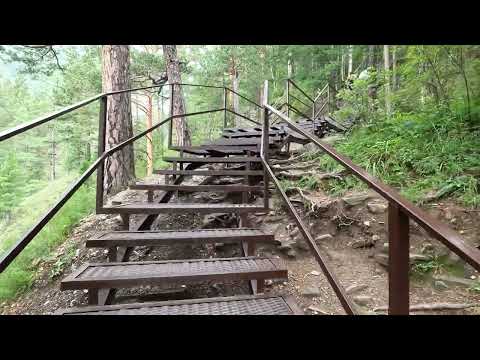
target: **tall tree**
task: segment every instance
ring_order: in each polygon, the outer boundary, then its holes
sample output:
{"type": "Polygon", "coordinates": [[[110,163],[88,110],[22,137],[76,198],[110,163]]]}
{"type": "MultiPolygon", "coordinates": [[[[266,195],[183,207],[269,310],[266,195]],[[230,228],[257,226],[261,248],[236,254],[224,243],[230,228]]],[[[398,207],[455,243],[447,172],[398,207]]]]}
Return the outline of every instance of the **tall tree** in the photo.
{"type": "MultiPolygon", "coordinates": [[[[176,115],[185,114],[185,110],[186,110],[184,98],[181,85],[181,75],[180,62],[178,58],[176,45],[163,45],[163,50],[167,72],[168,82],[173,85],[173,90],[174,90],[172,115],[176,115]]],[[[173,120],[174,127],[176,132],[176,146],[191,146],[191,138],[189,128],[186,120],[184,117],[180,117],[173,120]]]]}
{"type": "MultiPolygon", "coordinates": [[[[102,50],[102,84],[103,92],[114,91],[128,89],[130,84],[129,77],[129,69],[130,57],[128,45],[103,45],[102,50]]],[[[108,97],[107,108],[106,141],[106,150],[133,136],[133,131],[131,111],[131,100],[130,93],[122,93],[114,95],[108,97]]],[[[120,191],[127,186],[130,181],[135,178],[134,154],[133,145],[128,145],[105,160],[105,191],[107,195],[112,195],[120,191]]]]}

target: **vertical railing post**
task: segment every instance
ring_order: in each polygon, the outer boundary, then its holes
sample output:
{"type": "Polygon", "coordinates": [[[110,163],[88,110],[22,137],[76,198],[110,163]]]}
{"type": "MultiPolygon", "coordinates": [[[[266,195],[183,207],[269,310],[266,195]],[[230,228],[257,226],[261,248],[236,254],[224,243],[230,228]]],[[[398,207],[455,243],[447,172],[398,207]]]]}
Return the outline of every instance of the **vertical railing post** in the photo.
{"type": "Polygon", "coordinates": [[[313,101],[312,112],[312,120],[315,120],[315,101],[313,101]]]}
{"type": "MultiPolygon", "coordinates": [[[[269,112],[266,106],[268,103],[268,80],[265,80],[264,86],[263,103],[263,115],[262,113],[263,121],[263,138],[262,151],[263,151],[262,155],[264,158],[267,164],[269,160],[269,112]]],[[[269,180],[267,170],[268,169],[264,168],[264,208],[267,209],[269,208],[269,180]]]]}
{"type": "Polygon", "coordinates": [[[389,315],[409,315],[409,252],[409,218],[400,208],[397,204],[389,203],[388,212],[388,226],[389,248],[389,307],[388,311],[389,315]]]}
{"type": "MultiPolygon", "coordinates": [[[[173,116],[174,98],[174,83],[170,84],[171,88],[170,95],[170,117],[173,116]]],[[[168,145],[169,150],[172,146],[173,125],[173,119],[170,119],[169,124],[169,128],[168,145]]]]}
{"type": "MultiPolygon", "coordinates": [[[[100,98],[99,122],[98,139],[98,157],[102,156],[105,151],[106,130],[107,112],[107,103],[108,97],[106,96],[100,98]]],[[[103,208],[104,190],[104,168],[105,160],[100,163],[100,164],[97,170],[96,198],[96,214],[101,213],[103,208]]]]}
{"type": "Polygon", "coordinates": [[[227,89],[228,88],[224,87],[223,99],[224,107],[224,130],[227,126],[227,89]]]}

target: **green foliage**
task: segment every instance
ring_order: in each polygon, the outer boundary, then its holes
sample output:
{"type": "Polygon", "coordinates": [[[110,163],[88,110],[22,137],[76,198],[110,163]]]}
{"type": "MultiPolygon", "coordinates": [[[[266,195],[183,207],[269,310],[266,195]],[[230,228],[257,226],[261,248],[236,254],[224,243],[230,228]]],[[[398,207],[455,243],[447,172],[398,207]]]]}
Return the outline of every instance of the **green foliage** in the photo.
{"type": "MultiPolygon", "coordinates": [[[[53,250],[62,243],[74,225],[94,209],[94,185],[92,180],[83,185],[59,212],[31,242],[14,261],[0,276],[0,301],[10,299],[28,288],[34,279],[38,264],[42,260],[47,260],[53,250]]],[[[8,249],[29,229],[37,222],[39,218],[53,203],[61,194],[69,183],[73,181],[73,177],[65,177],[49,184],[39,191],[25,199],[19,205],[14,215],[14,220],[3,231],[0,238],[0,254],[8,249]]],[[[58,263],[54,265],[53,274],[61,270],[65,264],[58,263]]],[[[61,261],[66,263],[65,259],[61,261]]]]}

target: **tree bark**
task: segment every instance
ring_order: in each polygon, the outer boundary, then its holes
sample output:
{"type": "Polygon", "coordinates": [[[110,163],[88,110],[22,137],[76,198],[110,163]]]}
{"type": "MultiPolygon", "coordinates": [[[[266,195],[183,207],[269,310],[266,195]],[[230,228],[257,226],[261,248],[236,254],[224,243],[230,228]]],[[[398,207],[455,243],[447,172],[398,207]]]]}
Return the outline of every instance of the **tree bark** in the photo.
{"type": "MultiPolygon", "coordinates": [[[[230,77],[232,89],[233,91],[238,92],[239,88],[239,74],[237,65],[235,57],[232,55],[230,59],[230,77]]],[[[231,96],[231,106],[232,110],[236,113],[240,113],[239,106],[239,96],[234,93],[230,92],[231,96]]],[[[241,126],[241,118],[235,115],[232,127],[237,127],[241,126]]]]}
{"type": "Polygon", "coordinates": [[[346,77],[350,78],[351,75],[353,70],[353,45],[349,45],[348,52],[348,76],[346,77]]]}
{"type": "MultiPolygon", "coordinates": [[[[151,176],[153,173],[153,137],[152,132],[151,132],[146,135],[147,143],[147,176],[151,176]]],[[[146,124],[147,128],[148,128],[152,127],[153,123],[153,115],[152,96],[151,94],[147,94],[147,109],[146,124]]]]}
{"type": "MultiPolygon", "coordinates": [[[[103,92],[107,92],[126,89],[129,89],[129,49],[128,45],[102,45],[102,84],[103,92]]],[[[131,111],[131,102],[130,93],[123,93],[114,95],[108,97],[107,108],[106,139],[106,150],[133,136],[133,131],[131,111]]],[[[128,145],[123,149],[118,151],[106,159],[105,164],[105,179],[104,186],[106,195],[112,195],[124,189],[131,180],[135,178],[134,154],[133,145],[128,145]]]]}
{"type": "MultiPolygon", "coordinates": [[[[165,61],[168,80],[169,84],[181,84],[181,79],[180,64],[178,59],[176,45],[163,45],[163,50],[165,61]]],[[[176,146],[191,146],[191,140],[189,128],[185,117],[179,117],[181,118],[172,119],[176,135],[176,146]]],[[[176,115],[185,114],[186,108],[181,85],[173,85],[174,94],[173,97],[173,104],[172,115],[176,115]]]]}
{"type": "Polygon", "coordinates": [[[367,68],[369,67],[373,67],[375,63],[375,45],[368,45],[368,53],[367,68]]]}

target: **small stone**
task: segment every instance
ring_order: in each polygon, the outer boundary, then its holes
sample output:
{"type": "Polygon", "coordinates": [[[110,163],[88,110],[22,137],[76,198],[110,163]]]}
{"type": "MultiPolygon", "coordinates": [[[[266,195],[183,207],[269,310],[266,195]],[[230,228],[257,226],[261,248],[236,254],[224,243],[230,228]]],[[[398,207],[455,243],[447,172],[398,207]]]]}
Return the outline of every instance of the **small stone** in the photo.
{"type": "Polygon", "coordinates": [[[427,242],[422,245],[421,252],[422,254],[429,253],[433,253],[435,249],[435,248],[432,243],[427,242]]]}
{"type": "Polygon", "coordinates": [[[368,305],[372,300],[372,297],[370,296],[362,295],[358,295],[353,297],[353,301],[359,305],[364,306],[368,305]]]}
{"type": "Polygon", "coordinates": [[[448,288],[448,286],[444,281],[438,280],[434,282],[434,287],[439,290],[449,289],[448,288]]]}
{"type": "Polygon", "coordinates": [[[475,280],[477,277],[474,275],[472,275],[471,274],[470,279],[475,280]]]}
{"type": "Polygon", "coordinates": [[[426,262],[427,261],[431,260],[431,257],[426,255],[420,254],[411,254],[413,253],[409,254],[410,263],[426,262]]]}
{"type": "Polygon", "coordinates": [[[460,230],[459,232],[460,234],[464,234],[466,232],[464,230],[460,230]]]}
{"type": "Polygon", "coordinates": [[[364,221],[364,223],[363,223],[366,227],[370,227],[370,221],[364,221]]]}
{"type": "Polygon", "coordinates": [[[292,245],[296,242],[289,240],[285,241],[281,241],[281,244],[278,249],[283,252],[286,253],[291,250],[292,250],[292,245]]]}
{"type": "Polygon", "coordinates": [[[291,249],[285,254],[290,258],[294,258],[296,255],[296,254],[295,250],[291,249]]]}
{"type": "Polygon", "coordinates": [[[273,280],[269,279],[267,280],[265,280],[265,286],[268,286],[269,287],[273,285],[273,280]]]}
{"type": "Polygon", "coordinates": [[[383,266],[388,267],[389,260],[389,256],[387,254],[377,253],[379,254],[375,254],[374,258],[376,262],[383,266]]]}
{"type": "Polygon", "coordinates": [[[474,280],[466,279],[458,277],[445,275],[439,275],[432,277],[435,279],[433,280],[442,281],[446,283],[446,284],[450,284],[454,286],[461,286],[470,287],[475,285],[476,283],[474,280]]]}
{"type": "Polygon", "coordinates": [[[321,295],[320,289],[317,286],[313,285],[312,286],[308,286],[302,290],[302,295],[308,297],[313,297],[321,295]]]}
{"type": "Polygon", "coordinates": [[[319,271],[314,271],[310,272],[311,275],[318,276],[321,274],[319,271]]]}
{"type": "Polygon", "coordinates": [[[376,241],[380,240],[380,236],[379,236],[375,234],[373,235],[372,236],[372,241],[374,242],[378,242],[376,241]]]}
{"type": "Polygon", "coordinates": [[[363,194],[356,194],[343,197],[342,199],[347,205],[352,206],[358,205],[362,203],[366,200],[372,196],[366,193],[361,193],[363,194]]]}
{"type": "Polygon", "coordinates": [[[83,293],[87,294],[89,292],[87,291],[89,290],[85,289],[84,288],[83,293]]]}
{"type": "Polygon", "coordinates": [[[364,290],[369,286],[365,284],[353,284],[345,289],[345,292],[348,294],[352,294],[352,293],[364,290]]]}
{"type": "Polygon", "coordinates": [[[299,234],[299,230],[300,229],[296,228],[290,233],[290,237],[294,238],[295,237],[299,234]]]}
{"type": "Polygon", "coordinates": [[[77,249],[75,253],[75,258],[79,258],[78,257],[80,253],[80,249],[77,249]]]}
{"type": "Polygon", "coordinates": [[[386,211],[387,207],[387,205],[386,204],[378,203],[368,203],[367,206],[368,209],[371,213],[376,214],[384,213],[386,211]]]}
{"type": "Polygon", "coordinates": [[[223,243],[217,242],[219,243],[215,243],[214,246],[217,251],[217,249],[221,249],[226,245],[223,243]]]}
{"type": "Polygon", "coordinates": [[[330,234],[323,234],[325,235],[321,235],[315,238],[316,243],[318,241],[332,240],[333,238],[334,237],[330,234]]]}

